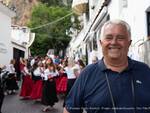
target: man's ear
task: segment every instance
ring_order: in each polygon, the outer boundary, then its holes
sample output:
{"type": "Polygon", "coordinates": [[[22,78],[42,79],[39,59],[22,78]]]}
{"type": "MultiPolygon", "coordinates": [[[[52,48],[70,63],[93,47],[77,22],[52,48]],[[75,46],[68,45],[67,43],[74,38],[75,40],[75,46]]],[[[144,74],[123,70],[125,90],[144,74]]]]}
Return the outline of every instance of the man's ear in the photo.
{"type": "Polygon", "coordinates": [[[102,45],[102,41],[100,40],[99,39],[100,45],[102,45]]]}
{"type": "Polygon", "coordinates": [[[130,46],[132,42],[132,41],[131,39],[129,45],[130,46]]]}

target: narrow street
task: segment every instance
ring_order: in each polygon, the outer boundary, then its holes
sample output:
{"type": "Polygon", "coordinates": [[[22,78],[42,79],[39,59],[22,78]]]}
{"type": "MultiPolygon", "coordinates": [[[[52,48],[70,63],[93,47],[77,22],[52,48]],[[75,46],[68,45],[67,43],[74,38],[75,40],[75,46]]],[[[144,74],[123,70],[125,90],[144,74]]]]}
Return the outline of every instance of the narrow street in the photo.
{"type": "MultiPolygon", "coordinates": [[[[16,94],[10,95],[5,96],[2,108],[2,113],[43,113],[42,109],[43,107],[43,106],[40,102],[36,102],[32,100],[21,100],[18,94],[20,93],[17,92],[16,94]]],[[[53,107],[54,108],[46,112],[47,113],[62,113],[63,111],[63,106],[62,108],[63,102],[63,97],[59,96],[58,95],[59,99],[59,102],[54,105],[53,107]]]]}

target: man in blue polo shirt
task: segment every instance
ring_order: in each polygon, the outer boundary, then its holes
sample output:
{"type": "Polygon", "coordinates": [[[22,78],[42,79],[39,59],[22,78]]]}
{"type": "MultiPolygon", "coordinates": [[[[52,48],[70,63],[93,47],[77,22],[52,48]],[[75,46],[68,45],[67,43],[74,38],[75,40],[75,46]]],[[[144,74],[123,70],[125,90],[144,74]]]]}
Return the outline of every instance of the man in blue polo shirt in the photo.
{"type": "Polygon", "coordinates": [[[150,113],[150,84],[149,86],[150,78],[150,68],[145,64],[131,59],[127,56],[129,47],[131,44],[131,36],[130,27],[125,21],[119,20],[113,20],[105,23],[101,30],[100,39],[100,43],[102,47],[103,54],[103,58],[96,63],[88,66],[82,71],[79,77],[76,81],[70,92],[67,97],[66,104],[64,109],[64,113],[82,113],[84,108],[88,113],[150,113]]]}

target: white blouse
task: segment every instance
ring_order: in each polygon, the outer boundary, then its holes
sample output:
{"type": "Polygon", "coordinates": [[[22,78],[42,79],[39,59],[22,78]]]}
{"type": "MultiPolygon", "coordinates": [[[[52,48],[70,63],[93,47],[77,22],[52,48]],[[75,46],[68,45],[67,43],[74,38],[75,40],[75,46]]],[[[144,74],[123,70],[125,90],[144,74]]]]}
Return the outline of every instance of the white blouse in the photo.
{"type": "Polygon", "coordinates": [[[33,72],[34,76],[41,76],[42,74],[41,69],[40,71],[40,67],[36,68],[33,72]]]}
{"type": "Polygon", "coordinates": [[[48,80],[49,76],[54,77],[59,75],[58,71],[53,72],[55,71],[49,71],[51,70],[47,69],[44,71],[44,75],[43,73],[42,76],[44,79],[44,80],[48,80]]]}
{"type": "Polygon", "coordinates": [[[9,64],[6,69],[9,73],[14,74],[15,73],[15,69],[13,64],[9,64]]]}
{"type": "Polygon", "coordinates": [[[66,67],[64,68],[66,73],[67,73],[67,78],[70,79],[75,79],[76,77],[74,73],[74,68],[72,67],[66,67]]]}

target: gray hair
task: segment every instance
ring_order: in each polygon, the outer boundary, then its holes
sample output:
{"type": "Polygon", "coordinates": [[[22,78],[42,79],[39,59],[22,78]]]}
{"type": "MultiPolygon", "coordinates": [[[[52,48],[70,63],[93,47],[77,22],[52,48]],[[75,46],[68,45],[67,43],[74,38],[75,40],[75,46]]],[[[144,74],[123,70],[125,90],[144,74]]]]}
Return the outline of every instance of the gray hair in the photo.
{"type": "Polygon", "coordinates": [[[104,23],[100,31],[99,30],[100,35],[99,33],[101,39],[103,37],[104,29],[107,25],[112,24],[121,25],[125,27],[127,31],[130,38],[131,38],[131,30],[130,25],[126,22],[122,20],[117,19],[115,20],[110,20],[104,23]]]}

